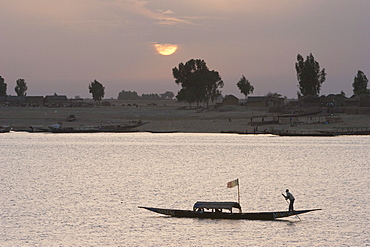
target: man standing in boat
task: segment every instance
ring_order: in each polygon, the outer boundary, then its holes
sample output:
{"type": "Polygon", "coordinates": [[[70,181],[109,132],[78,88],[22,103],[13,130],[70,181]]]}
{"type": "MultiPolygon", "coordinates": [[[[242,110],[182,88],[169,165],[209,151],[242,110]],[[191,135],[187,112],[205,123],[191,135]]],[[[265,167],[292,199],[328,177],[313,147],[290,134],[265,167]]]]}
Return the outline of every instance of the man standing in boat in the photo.
{"type": "Polygon", "coordinates": [[[286,189],[286,196],[283,194],[282,194],[285,198],[287,201],[289,198],[290,203],[289,204],[289,211],[294,211],[293,206],[295,199],[293,195],[289,192],[289,189],[286,189]]]}

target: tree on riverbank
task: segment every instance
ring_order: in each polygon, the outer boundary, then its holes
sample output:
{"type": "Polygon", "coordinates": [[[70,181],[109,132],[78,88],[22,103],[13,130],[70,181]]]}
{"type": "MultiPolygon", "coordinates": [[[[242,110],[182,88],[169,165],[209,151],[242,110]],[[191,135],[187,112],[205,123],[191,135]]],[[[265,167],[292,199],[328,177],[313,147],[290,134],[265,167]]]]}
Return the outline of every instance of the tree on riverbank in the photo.
{"type": "Polygon", "coordinates": [[[218,72],[213,70],[211,72],[206,65],[206,61],[198,59],[196,60],[192,59],[185,63],[186,64],[181,63],[176,67],[172,69],[173,75],[175,79],[175,83],[182,86],[176,97],[180,101],[184,101],[190,104],[195,102],[199,108],[200,103],[205,103],[208,105],[209,101],[213,101],[222,94],[219,88],[222,88],[224,84],[218,72]]]}
{"type": "Polygon", "coordinates": [[[243,74],[242,77],[237,83],[238,88],[240,89],[241,93],[245,95],[246,99],[247,97],[250,93],[253,93],[254,89],[254,88],[251,84],[245,77],[243,74]]]}
{"type": "Polygon", "coordinates": [[[357,95],[362,94],[368,94],[370,91],[368,88],[367,90],[368,80],[366,76],[362,71],[358,70],[357,75],[355,76],[353,84],[352,83],[353,89],[353,93],[357,95]]]}
{"type": "Polygon", "coordinates": [[[130,92],[132,91],[127,91],[123,90],[119,93],[118,98],[120,100],[137,100],[141,98],[137,93],[136,91],[130,92]]]}
{"type": "Polygon", "coordinates": [[[171,91],[166,91],[165,93],[161,94],[160,95],[161,99],[173,99],[174,97],[174,93],[171,91]]]}
{"type": "Polygon", "coordinates": [[[305,60],[299,53],[297,56],[297,62],[295,66],[297,74],[297,78],[299,83],[299,88],[300,92],[298,92],[298,96],[305,96],[310,95],[315,96],[319,96],[321,85],[326,79],[326,75],[325,68],[320,71],[320,66],[311,53],[305,60]]]}
{"type": "Polygon", "coordinates": [[[26,96],[26,92],[28,88],[26,82],[25,83],[25,79],[21,79],[21,78],[16,81],[15,93],[16,91],[18,97],[19,96],[26,96]]]}
{"type": "Polygon", "coordinates": [[[89,92],[92,93],[93,99],[96,101],[101,101],[105,94],[105,89],[101,83],[96,80],[94,80],[94,81],[90,83],[89,88],[89,92]]]}
{"type": "Polygon", "coordinates": [[[3,97],[6,96],[7,86],[6,82],[5,84],[5,80],[1,75],[0,77],[0,97],[3,96],[3,97]]]}

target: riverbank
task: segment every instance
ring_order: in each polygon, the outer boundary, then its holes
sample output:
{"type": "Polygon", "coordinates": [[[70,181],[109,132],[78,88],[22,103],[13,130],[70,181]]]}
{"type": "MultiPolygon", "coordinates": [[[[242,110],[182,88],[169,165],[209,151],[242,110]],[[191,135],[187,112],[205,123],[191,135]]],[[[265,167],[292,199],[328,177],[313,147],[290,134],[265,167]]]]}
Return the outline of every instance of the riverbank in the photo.
{"type": "Polygon", "coordinates": [[[269,113],[267,107],[255,108],[243,106],[224,106],[217,108],[198,110],[193,108],[189,109],[186,104],[173,101],[161,101],[156,103],[141,101],[133,102],[115,101],[111,106],[68,108],[24,107],[0,107],[0,125],[9,124],[16,131],[29,131],[31,126],[46,126],[59,123],[66,127],[84,127],[104,125],[115,125],[124,124],[130,121],[140,121],[148,123],[133,129],[130,131],[149,132],[178,132],[201,133],[270,133],[274,132],[289,133],[326,133],[336,131],[357,130],[361,128],[370,128],[370,115],[353,115],[344,113],[332,114],[325,114],[295,118],[289,117],[284,120],[280,118],[279,123],[265,120],[274,119],[283,114],[269,113]],[[67,117],[71,115],[76,115],[76,121],[68,122],[67,117]]]}

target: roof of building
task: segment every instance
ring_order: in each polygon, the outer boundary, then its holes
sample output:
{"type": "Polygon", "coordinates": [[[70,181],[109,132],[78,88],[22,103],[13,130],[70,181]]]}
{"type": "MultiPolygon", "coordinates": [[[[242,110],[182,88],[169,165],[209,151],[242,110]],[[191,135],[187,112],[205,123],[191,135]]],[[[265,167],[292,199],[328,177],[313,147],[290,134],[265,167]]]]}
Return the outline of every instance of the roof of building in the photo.
{"type": "Polygon", "coordinates": [[[225,95],[224,100],[229,99],[237,99],[237,100],[239,99],[235,96],[230,94],[231,95],[225,95]]]}
{"type": "Polygon", "coordinates": [[[265,100],[266,100],[266,96],[248,96],[247,101],[250,102],[261,102],[265,100]]]}
{"type": "Polygon", "coordinates": [[[45,97],[45,98],[52,99],[67,99],[67,96],[65,95],[48,95],[46,96],[45,97]]]}

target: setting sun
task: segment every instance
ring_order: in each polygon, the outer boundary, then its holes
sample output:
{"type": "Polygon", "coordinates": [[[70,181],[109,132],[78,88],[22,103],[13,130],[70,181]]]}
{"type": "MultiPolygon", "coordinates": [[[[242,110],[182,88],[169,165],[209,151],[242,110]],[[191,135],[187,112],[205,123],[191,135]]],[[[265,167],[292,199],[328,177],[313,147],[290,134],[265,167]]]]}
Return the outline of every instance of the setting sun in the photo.
{"type": "Polygon", "coordinates": [[[166,56],[171,55],[175,53],[178,47],[176,44],[156,44],[154,45],[156,49],[159,54],[164,55],[166,56]]]}

